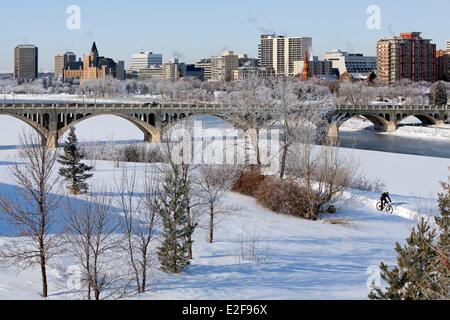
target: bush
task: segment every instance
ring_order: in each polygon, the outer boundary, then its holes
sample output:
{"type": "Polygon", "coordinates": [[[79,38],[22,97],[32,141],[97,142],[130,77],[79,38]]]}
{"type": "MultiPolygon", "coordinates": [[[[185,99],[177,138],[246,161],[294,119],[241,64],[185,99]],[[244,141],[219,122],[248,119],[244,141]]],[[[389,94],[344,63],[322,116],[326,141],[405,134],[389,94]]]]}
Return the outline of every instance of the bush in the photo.
{"type": "Polygon", "coordinates": [[[365,177],[361,177],[351,182],[353,183],[347,187],[349,187],[358,190],[366,191],[371,192],[376,192],[380,193],[385,191],[386,187],[385,183],[382,181],[378,179],[373,181],[370,180],[365,177]]]}
{"type": "Polygon", "coordinates": [[[261,169],[256,167],[252,167],[248,169],[241,172],[240,176],[232,187],[232,191],[240,193],[244,195],[250,196],[254,197],[261,184],[265,178],[261,173],[261,169]]]}
{"type": "Polygon", "coordinates": [[[121,162],[146,163],[165,163],[164,157],[158,145],[140,144],[123,145],[111,143],[106,144],[91,144],[83,146],[82,149],[86,159],[91,160],[99,160],[121,162]]]}
{"type": "Polygon", "coordinates": [[[305,191],[296,181],[288,179],[286,181],[276,177],[267,177],[260,185],[255,194],[255,197],[259,203],[268,209],[278,213],[290,215],[298,217],[305,218],[307,214],[307,210],[308,204],[305,191]]]}

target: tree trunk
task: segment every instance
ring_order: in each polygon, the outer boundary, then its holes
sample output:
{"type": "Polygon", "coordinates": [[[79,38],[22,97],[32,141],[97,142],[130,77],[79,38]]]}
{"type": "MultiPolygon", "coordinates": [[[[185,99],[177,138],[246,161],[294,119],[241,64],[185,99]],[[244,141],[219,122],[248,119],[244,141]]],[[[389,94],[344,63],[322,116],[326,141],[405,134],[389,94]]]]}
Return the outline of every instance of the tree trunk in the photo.
{"type": "Polygon", "coordinates": [[[46,264],[45,253],[44,253],[42,248],[39,249],[41,250],[40,257],[41,276],[42,280],[42,294],[44,298],[47,298],[48,296],[48,286],[47,281],[46,264]]]}
{"type": "MultiPolygon", "coordinates": [[[[190,259],[193,259],[193,253],[192,236],[192,232],[190,232],[188,236],[188,240],[189,244],[188,249],[188,254],[190,259]]],[[[192,227],[191,210],[190,206],[188,206],[188,225],[191,229],[192,227]]]]}
{"type": "Polygon", "coordinates": [[[288,148],[287,145],[284,145],[283,148],[281,161],[280,172],[280,178],[283,179],[285,175],[286,168],[286,164],[288,148]]]}
{"type": "Polygon", "coordinates": [[[147,268],[147,261],[146,252],[144,252],[143,265],[142,276],[141,293],[144,293],[146,290],[147,272],[146,270],[147,268]]]}
{"type": "Polygon", "coordinates": [[[214,237],[214,205],[212,204],[210,204],[210,211],[209,232],[209,236],[208,241],[209,243],[213,243],[214,237]]]}

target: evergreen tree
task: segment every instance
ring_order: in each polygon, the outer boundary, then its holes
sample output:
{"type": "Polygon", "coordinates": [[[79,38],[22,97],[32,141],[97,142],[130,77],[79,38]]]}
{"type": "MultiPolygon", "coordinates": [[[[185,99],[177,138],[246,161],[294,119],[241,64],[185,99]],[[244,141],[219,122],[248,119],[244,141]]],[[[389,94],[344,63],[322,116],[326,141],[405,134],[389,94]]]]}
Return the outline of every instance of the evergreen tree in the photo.
{"type": "Polygon", "coordinates": [[[60,155],[58,162],[63,166],[59,169],[59,173],[69,184],[68,188],[71,193],[76,195],[86,193],[88,190],[88,186],[86,180],[94,176],[88,172],[94,168],[89,166],[80,161],[84,158],[84,155],[79,148],[74,126],[70,130],[68,137],[63,150],[64,154],[60,155]]]}
{"type": "Polygon", "coordinates": [[[439,228],[439,239],[436,247],[437,247],[438,260],[436,263],[439,276],[437,282],[438,291],[437,293],[440,298],[446,299],[450,299],[450,177],[447,183],[442,182],[442,186],[445,192],[439,194],[439,208],[441,216],[436,218],[436,223],[439,228]]]}
{"type": "Polygon", "coordinates": [[[163,193],[161,195],[159,201],[159,213],[161,217],[163,225],[163,242],[157,253],[159,261],[161,265],[161,270],[168,273],[179,273],[185,269],[190,263],[189,253],[190,239],[193,229],[188,222],[188,190],[187,186],[182,179],[179,167],[175,166],[166,176],[163,193]]]}
{"type": "Polygon", "coordinates": [[[382,279],[387,282],[388,286],[385,291],[376,287],[369,295],[369,299],[400,300],[417,300],[428,299],[424,292],[424,287],[428,285],[428,277],[432,263],[436,255],[433,245],[436,235],[435,231],[431,229],[428,223],[423,218],[419,225],[413,229],[407,241],[406,245],[402,246],[397,242],[395,251],[398,253],[397,264],[391,271],[386,264],[382,263],[380,267],[382,279]]]}
{"type": "Polygon", "coordinates": [[[398,254],[396,266],[390,270],[387,265],[381,262],[381,277],[388,285],[386,289],[374,288],[369,295],[369,299],[400,300],[413,300],[446,299],[450,299],[450,186],[448,183],[441,183],[446,192],[439,194],[439,207],[441,216],[435,218],[437,229],[431,228],[430,224],[422,219],[421,223],[412,231],[410,236],[407,240],[407,244],[403,247],[397,243],[396,250],[398,254]]]}

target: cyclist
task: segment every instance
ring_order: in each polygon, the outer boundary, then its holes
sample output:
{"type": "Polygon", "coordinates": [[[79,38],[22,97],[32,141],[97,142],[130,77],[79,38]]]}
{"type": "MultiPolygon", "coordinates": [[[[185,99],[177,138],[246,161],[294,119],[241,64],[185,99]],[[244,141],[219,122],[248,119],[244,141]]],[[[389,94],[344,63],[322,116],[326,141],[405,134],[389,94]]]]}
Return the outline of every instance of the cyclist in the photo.
{"type": "Polygon", "coordinates": [[[384,210],[385,205],[389,204],[391,201],[392,203],[392,201],[389,195],[389,192],[383,192],[380,198],[381,202],[381,210],[384,210]]]}

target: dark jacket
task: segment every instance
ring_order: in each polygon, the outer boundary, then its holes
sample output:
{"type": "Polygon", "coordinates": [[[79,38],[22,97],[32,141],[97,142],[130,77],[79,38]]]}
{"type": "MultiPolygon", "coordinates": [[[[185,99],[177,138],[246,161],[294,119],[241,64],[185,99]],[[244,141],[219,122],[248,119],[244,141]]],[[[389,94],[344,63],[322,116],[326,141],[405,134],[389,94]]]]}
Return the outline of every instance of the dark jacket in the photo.
{"type": "Polygon", "coordinates": [[[386,192],[384,192],[381,196],[381,200],[383,201],[387,201],[388,198],[390,203],[391,201],[392,203],[392,201],[388,193],[386,192]]]}

